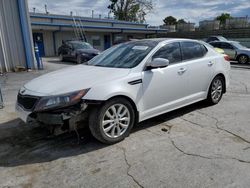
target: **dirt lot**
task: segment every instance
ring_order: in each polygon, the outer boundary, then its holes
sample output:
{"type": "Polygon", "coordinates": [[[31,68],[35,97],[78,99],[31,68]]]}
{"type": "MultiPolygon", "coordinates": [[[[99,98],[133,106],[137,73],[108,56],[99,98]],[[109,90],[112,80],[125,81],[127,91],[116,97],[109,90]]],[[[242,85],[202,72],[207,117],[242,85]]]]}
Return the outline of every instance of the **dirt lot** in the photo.
{"type": "Polygon", "coordinates": [[[189,106],[144,122],[134,129],[132,135],[120,143],[109,147],[94,140],[86,130],[81,132],[81,139],[79,145],[75,133],[68,134],[55,138],[46,137],[47,133],[39,127],[34,128],[26,125],[16,118],[14,111],[15,98],[19,87],[28,80],[46,72],[66,66],[72,66],[72,64],[63,65],[54,62],[46,64],[47,71],[28,73],[12,73],[0,78],[2,84],[6,108],[0,111],[0,187],[132,187],[234,187],[249,187],[250,181],[250,69],[232,69],[230,88],[219,105],[207,107],[202,103],[189,106]]]}

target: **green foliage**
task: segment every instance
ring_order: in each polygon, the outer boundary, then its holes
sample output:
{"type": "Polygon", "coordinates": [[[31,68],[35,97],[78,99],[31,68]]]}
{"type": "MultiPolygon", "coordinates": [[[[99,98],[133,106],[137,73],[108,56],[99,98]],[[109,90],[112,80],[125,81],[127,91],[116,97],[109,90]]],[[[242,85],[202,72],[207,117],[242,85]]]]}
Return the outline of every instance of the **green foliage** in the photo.
{"type": "Polygon", "coordinates": [[[183,19],[179,19],[177,22],[177,23],[182,24],[188,23],[183,19]]]}
{"type": "Polygon", "coordinates": [[[108,6],[108,10],[109,8],[111,12],[113,12],[116,19],[121,20],[129,21],[140,22],[142,23],[145,22],[145,18],[146,14],[150,12],[153,8],[153,4],[151,0],[110,0],[110,5],[108,6]]]}
{"type": "Polygon", "coordinates": [[[169,17],[166,17],[163,21],[165,25],[175,25],[179,23],[179,24],[186,23],[188,23],[183,19],[179,19],[178,22],[176,18],[172,16],[167,16],[169,17]]]}
{"type": "Polygon", "coordinates": [[[216,17],[216,20],[219,20],[221,24],[225,24],[227,19],[232,18],[230,14],[228,13],[222,13],[221,15],[216,17]]]}
{"type": "Polygon", "coordinates": [[[176,18],[172,16],[167,16],[169,17],[166,17],[163,21],[165,25],[176,25],[177,23],[177,19],[176,18]]]}

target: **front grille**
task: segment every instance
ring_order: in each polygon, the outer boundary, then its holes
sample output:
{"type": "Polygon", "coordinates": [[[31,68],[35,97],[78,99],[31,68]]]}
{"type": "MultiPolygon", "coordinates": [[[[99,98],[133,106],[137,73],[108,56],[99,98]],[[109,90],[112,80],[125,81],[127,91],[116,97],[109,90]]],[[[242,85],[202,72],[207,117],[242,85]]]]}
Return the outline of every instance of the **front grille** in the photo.
{"type": "Polygon", "coordinates": [[[17,100],[18,104],[24,108],[24,109],[28,110],[32,110],[35,106],[37,102],[38,102],[40,98],[39,97],[24,95],[18,94],[17,100]]]}

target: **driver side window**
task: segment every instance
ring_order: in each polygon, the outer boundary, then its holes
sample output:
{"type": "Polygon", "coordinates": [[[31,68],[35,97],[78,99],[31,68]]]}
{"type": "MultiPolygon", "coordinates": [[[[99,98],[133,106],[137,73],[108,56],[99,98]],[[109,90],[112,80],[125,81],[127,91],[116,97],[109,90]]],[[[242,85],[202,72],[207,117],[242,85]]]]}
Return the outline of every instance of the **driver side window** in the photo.
{"type": "Polygon", "coordinates": [[[168,44],[159,49],[153,56],[152,59],[159,58],[161,58],[168,59],[170,64],[172,64],[177,63],[182,61],[180,45],[178,42],[173,43],[169,44],[168,44]]]}

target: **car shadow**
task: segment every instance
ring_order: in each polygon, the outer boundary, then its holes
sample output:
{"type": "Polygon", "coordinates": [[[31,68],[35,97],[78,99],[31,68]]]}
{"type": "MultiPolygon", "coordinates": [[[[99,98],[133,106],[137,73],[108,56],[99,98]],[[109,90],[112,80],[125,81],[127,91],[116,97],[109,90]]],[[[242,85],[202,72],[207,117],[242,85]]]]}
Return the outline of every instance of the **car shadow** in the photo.
{"type": "MultiPolygon", "coordinates": [[[[101,143],[95,140],[91,135],[88,129],[79,130],[80,139],[77,139],[76,133],[69,133],[56,137],[50,138],[48,133],[45,129],[38,127],[31,127],[24,124],[20,119],[16,119],[9,122],[0,125],[0,167],[11,167],[29,164],[48,162],[61,158],[79,155],[98,150],[105,147],[113,147],[101,143]]],[[[165,114],[145,121],[140,123],[139,122],[139,126],[134,127],[131,134],[150,127],[158,125],[162,123],[183,115],[195,110],[207,107],[207,106],[204,102],[200,102],[165,114]]]]}

